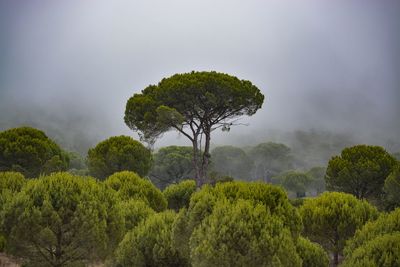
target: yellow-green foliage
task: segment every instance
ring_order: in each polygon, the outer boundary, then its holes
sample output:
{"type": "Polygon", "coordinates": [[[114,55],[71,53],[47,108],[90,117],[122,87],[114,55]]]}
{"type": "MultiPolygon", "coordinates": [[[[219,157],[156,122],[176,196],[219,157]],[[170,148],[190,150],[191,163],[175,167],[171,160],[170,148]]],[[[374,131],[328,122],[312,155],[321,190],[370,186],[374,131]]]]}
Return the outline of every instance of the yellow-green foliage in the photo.
{"type": "Polygon", "coordinates": [[[210,214],[216,201],[220,199],[226,199],[232,202],[236,202],[240,199],[248,200],[255,204],[263,204],[272,214],[280,217],[283,221],[285,226],[289,228],[293,234],[298,234],[301,229],[301,219],[296,209],[291,205],[285,192],[279,187],[260,182],[228,182],[224,183],[218,183],[215,187],[205,186],[199,191],[192,195],[189,207],[189,211],[191,214],[191,221],[195,222],[199,222],[210,214]]]}
{"type": "Polygon", "coordinates": [[[368,241],[359,247],[350,254],[345,260],[341,266],[346,267],[372,267],[381,266],[383,267],[400,266],[400,232],[395,232],[391,234],[380,235],[368,241]]]}
{"type": "Polygon", "coordinates": [[[30,178],[37,177],[41,174],[48,174],[55,171],[63,171],[68,168],[69,160],[67,154],[61,150],[59,146],[45,135],[45,133],[37,129],[29,127],[22,127],[18,128],[9,129],[0,133],[0,171],[17,171],[22,173],[26,177],[30,178]]]}
{"type": "Polygon", "coordinates": [[[20,193],[15,196],[5,212],[3,226],[5,230],[9,252],[24,259],[26,264],[36,266],[61,266],[63,262],[68,266],[78,266],[92,259],[104,258],[111,252],[122,237],[124,226],[123,216],[117,208],[117,197],[114,191],[109,189],[92,178],[85,178],[65,173],[57,173],[28,181],[20,193]]]}
{"type": "Polygon", "coordinates": [[[368,221],[376,218],[378,213],[376,208],[370,205],[368,202],[359,200],[352,195],[344,193],[334,192],[327,192],[314,199],[309,198],[305,200],[303,205],[299,208],[303,221],[305,235],[313,241],[317,242],[336,255],[342,252],[346,240],[353,236],[356,230],[364,225],[368,221]]]}
{"type": "Polygon", "coordinates": [[[141,200],[132,199],[130,200],[120,202],[119,207],[119,208],[123,214],[125,219],[125,223],[126,231],[132,230],[135,227],[141,222],[147,218],[155,213],[155,211],[148,206],[145,202],[141,200]]]}
{"type": "Polygon", "coordinates": [[[296,248],[290,232],[284,225],[280,217],[271,214],[269,210],[262,204],[255,204],[249,200],[239,200],[235,203],[226,200],[219,200],[215,205],[212,213],[194,231],[190,239],[191,257],[191,262],[193,267],[208,266],[232,267],[239,266],[301,266],[301,260],[296,251],[296,248]]]}
{"type": "Polygon", "coordinates": [[[118,266],[145,267],[167,267],[174,266],[179,267],[184,266],[188,266],[186,261],[180,255],[179,251],[173,246],[171,232],[173,223],[176,216],[173,211],[166,211],[164,212],[152,215],[142,222],[135,228],[131,231],[127,233],[123,240],[120,244],[116,252],[116,261],[118,266]]]}
{"type": "Polygon", "coordinates": [[[297,211],[290,203],[284,190],[279,187],[259,182],[250,183],[242,182],[227,182],[225,183],[219,183],[214,187],[209,185],[203,186],[201,190],[193,194],[190,201],[189,207],[180,211],[174,224],[173,232],[174,244],[186,258],[190,258],[189,240],[195,228],[199,226],[213,211],[215,205],[218,201],[225,200],[234,204],[240,200],[249,200],[254,206],[258,205],[262,205],[266,211],[282,220],[283,226],[289,230],[293,236],[297,236],[301,230],[301,219],[297,211]]]}
{"type": "Polygon", "coordinates": [[[196,190],[196,184],[194,180],[186,180],[177,184],[173,184],[168,186],[163,192],[163,194],[166,199],[168,203],[168,207],[169,209],[173,209],[177,211],[182,208],[184,207],[188,207],[189,206],[190,198],[192,195],[196,190]]]}
{"type": "Polygon", "coordinates": [[[24,177],[21,173],[17,172],[0,172],[0,212],[8,199],[15,194],[21,190],[24,185],[25,185],[26,181],[24,177]]]}
{"type": "Polygon", "coordinates": [[[347,242],[344,252],[346,256],[349,255],[359,247],[373,239],[381,235],[385,234],[389,234],[395,232],[400,232],[400,208],[398,208],[390,213],[385,213],[381,214],[377,220],[369,222],[366,224],[359,230],[355,233],[354,237],[347,242]]]}
{"type": "Polygon", "coordinates": [[[296,248],[297,252],[302,260],[302,266],[307,267],[325,267],[329,266],[329,259],[328,255],[324,249],[318,244],[312,242],[306,238],[302,237],[297,238],[296,248]]]}
{"type": "MultiPolygon", "coordinates": [[[[3,220],[4,215],[4,211],[11,201],[13,197],[17,193],[21,190],[24,185],[25,185],[26,181],[24,177],[21,173],[15,172],[0,172],[0,226],[1,226],[3,220]]],[[[0,251],[3,251],[6,245],[6,240],[2,233],[4,227],[0,227],[0,246],[0,251]]]]}
{"type": "Polygon", "coordinates": [[[115,190],[119,196],[122,200],[126,200],[135,199],[142,200],[151,207],[154,211],[160,211],[165,210],[167,206],[167,202],[165,198],[159,189],[154,186],[150,181],[140,178],[136,173],[128,171],[124,171],[115,173],[107,178],[104,182],[107,186],[115,190]]]}

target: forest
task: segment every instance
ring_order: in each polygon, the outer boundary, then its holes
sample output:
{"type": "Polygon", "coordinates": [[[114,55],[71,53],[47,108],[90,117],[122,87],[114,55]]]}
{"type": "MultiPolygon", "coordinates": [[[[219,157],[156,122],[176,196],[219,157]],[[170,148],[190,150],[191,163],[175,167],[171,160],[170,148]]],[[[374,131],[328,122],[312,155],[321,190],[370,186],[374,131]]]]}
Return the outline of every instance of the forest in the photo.
{"type": "Polygon", "coordinates": [[[167,0],[24,1],[0,0],[0,267],[400,267],[400,52],[400,0],[285,1],[281,0],[167,0]]]}
{"type": "Polygon", "coordinates": [[[0,249],[3,253],[2,261],[9,260],[24,266],[283,266],[400,266],[400,153],[390,153],[380,146],[361,144],[344,147],[339,151],[320,152],[318,161],[312,152],[319,144],[316,136],[299,133],[310,145],[299,151],[281,143],[267,142],[245,147],[211,145],[211,137],[215,129],[229,130],[237,125],[237,118],[245,115],[252,116],[262,106],[264,95],[250,82],[219,72],[191,72],[167,77],[156,85],[151,85],[128,99],[124,119],[128,127],[139,133],[140,141],[125,135],[109,137],[88,150],[86,157],[61,147],[40,129],[24,126],[3,130],[0,135],[0,249]],[[162,134],[172,130],[180,132],[191,141],[192,146],[168,146],[154,149],[154,143],[162,134]]]}

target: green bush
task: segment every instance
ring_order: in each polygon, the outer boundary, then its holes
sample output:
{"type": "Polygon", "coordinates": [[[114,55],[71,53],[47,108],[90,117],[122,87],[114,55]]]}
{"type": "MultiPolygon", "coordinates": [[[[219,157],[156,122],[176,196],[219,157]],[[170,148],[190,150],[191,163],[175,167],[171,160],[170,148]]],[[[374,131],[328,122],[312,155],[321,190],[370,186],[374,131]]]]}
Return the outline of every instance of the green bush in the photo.
{"type": "Polygon", "coordinates": [[[140,200],[131,199],[131,200],[120,202],[119,207],[119,208],[123,214],[125,219],[125,225],[126,231],[132,230],[135,227],[141,222],[145,220],[148,217],[154,214],[154,210],[149,207],[144,201],[140,200]]]}
{"type": "Polygon", "coordinates": [[[181,210],[178,215],[173,228],[173,237],[174,245],[186,258],[190,257],[189,239],[195,228],[199,226],[213,211],[215,205],[218,201],[225,200],[234,204],[240,200],[249,200],[254,206],[261,205],[272,215],[281,219],[284,227],[289,229],[293,236],[298,236],[302,228],[301,219],[296,209],[290,203],[284,190],[279,187],[259,182],[245,183],[247,182],[227,182],[225,183],[219,183],[214,187],[209,185],[203,186],[201,190],[194,193],[191,198],[189,207],[181,210]]]}
{"type": "Polygon", "coordinates": [[[220,200],[215,205],[212,213],[194,231],[190,239],[191,257],[193,267],[204,266],[223,266],[227,267],[244,266],[301,266],[301,260],[298,255],[289,229],[285,228],[281,218],[273,215],[261,204],[255,204],[248,200],[239,200],[235,203],[232,203],[227,200],[220,200]]]}
{"type": "Polygon", "coordinates": [[[161,213],[155,214],[149,217],[135,228],[131,231],[127,233],[123,240],[120,244],[116,252],[116,263],[118,266],[147,267],[167,267],[174,266],[178,267],[189,266],[185,259],[181,257],[179,252],[172,244],[172,236],[171,234],[172,226],[176,216],[173,211],[166,211],[161,213]]]}
{"type": "Polygon", "coordinates": [[[155,211],[160,211],[165,210],[167,206],[167,202],[165,198],[159,189],[154,186],[150,181],[140,178],[136,173],[128,171],[123,171],[121,172],[115,173],[107,178],[104,182],[104,184],[111,188],[115,190],[121,199],[122,200],[126,200],[135,199],[144,201],[147,204],[155,211]]]}
{"type": "Polygon", "coordinates": [[[15,172],[0,172],[0,213],[1,211],[3,206],[9,198],[10,197],[21,190],[24,185],[25,185],[26,181],[24,177],[21,173],[15,172]]]}
{"type": "Polygon", "coordinates": [[[389,213],[382,213],[377,220],[366,223],[363,227],[356,232],[353,238],[348,241],[344,250],[345,255],[349,255],[359,247],[373,239],[381,235],[388,234],[395,232],[400,232],[400,208],[397,209],[389,213]]]}
{"type": "Polygon", "coordinates": [[[314,243],[303,237],[299,237],[297,241],[296,246],[297,252],[302,260],[302,266],[307,267],[325,267],[329,266],[329,257],[325,250],[318,244],[314,243]]]}
{"type": "Polygon", "coordinates": [[[41,174],[48,174],[55,171],[62,171],[68,169],[69,159],[66,153],[54,142],[45,135],[45,133],[37,129],[29,127],[19,127],[0,132],[0,171],[17,171],[22,173],[26,177],[30,178],[37,177],[41,174]]]}
{"type": "Polygon", "coordinates": [[[356,230],[360,228],[368,221],[377,217],[378,213],[376,209],[366,201],[362,201],[349,194],[336,192],[326,192],[315,198],[309,198],[305,200],[303,205],[299,209],[303,220],[304,230],[304,234],[311,240],[320,244],[328,251],[333,253],[334,257],[334,262],[337,266],[339,255],[342,253],[346,240],[353,236],[356,230]]]}
{"type": "Polygon", "coordinates": [[[189,205],[191,195],[196,191],[196,184],[194,180],[186,180],[176,184],[172,184],[167,187],[163,192],[163,194],[166,199],[168,203],[168,207],[169,209],[173,209],[177,211],[184,207],[188,207],[189,205]]]}
{"type": "Polygon", "coordinates": [[[189,211],[191,214],[191,220],[194,221],[201,222],[206,216],[210,214],[216,201],[220,199],[226,199],[232,202],[236,202],[240,199],[248,200],[255,204],[263,204],[272,214],[280,217],[283,221],[285,226],[289,228],[293,234],[299,234],[301,230],[301,219],[296,209],[291,205],[285,192],[280,187],[260,182],[237,182],[232,182],[218,183],[215,187],[205,186],[199,191],[193,194],[189,206],[189,211]]]}
{"type": "Polygon", "coordinates": [[[27,266],[79,266],[95,259],[103,259],[111,253],[122,237],[124,229],[124,221],[122,215],[117,208],[117,197],[114,191],[107,188],[93,179],[74,176],[68,173],[54,173],[28,182],[21,192],[14,197],[11,204],[6,208],[3,224],[7,240],[7,248],[10,253],[23,259],[27,266]]]}
{"type": "Polygon", "coordinates": [[[400,232],[396,232],[392,234],[388,234],[380,235],[368,241],[359,247],[350,254],[345,260],[341,266],[346,267],[364,267],[387,266],[400,266],[400,232]]]}

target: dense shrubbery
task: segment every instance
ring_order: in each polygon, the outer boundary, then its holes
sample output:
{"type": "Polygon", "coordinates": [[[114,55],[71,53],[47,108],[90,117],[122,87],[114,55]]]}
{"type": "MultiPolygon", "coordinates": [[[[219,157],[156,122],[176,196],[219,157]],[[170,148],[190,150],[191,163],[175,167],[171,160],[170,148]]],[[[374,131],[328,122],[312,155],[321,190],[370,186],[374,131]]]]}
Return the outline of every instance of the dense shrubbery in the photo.
{"type": "Polygon", "coordinates": [[[181,208],[188,207],[192,194],[196,191],[196,185],[194,180],[185,180],[187,181],[183,181],[178,184],[173,184],[168,186],[163,192],[163,194],[166,199],[168,203],[168,207],[169,209],[173,209],[177,211],[179,211],[181,208]]]}
{"type": "Polygon", "coordinates": [[[394,232],[396,233],[380,235],[368,241],[348,255],[342,266],[345,267],[355,267],[378,266],[400,266],[400,232],[394,232]]]}
{"type": "Polygon", "coordinates": [[[370,222],[366,224],[359,230],[355,233],[354,237],[347,242],[346,246],[344,251],[347,256],[352,254],[357,248],[381,235],[390,234],[397,232],[400,232],[400,208],[398,208],[390,213],[385,213],[381,214],[377,220],[370,222]]]}
{"type": "Polygon", "coordinates": [[[193,266],[221,266],[225,267],[244,266],[301,266],[301,259],[296,251],[295,241],[293,239],[290,230],[286,228],[281,218],[273,213],[262,204],[256,204],[249,200],[239,199],[235,204],[226,199],[224,200],[219,200],[215,205],[212,212],[193,232],[190,239],[190,244],[191,258],[193,266]]]}
{"type": "Polygon", "coordinates": [[[321,244],[328,251],[334,254],[334,263],[337,264],[341,255],[346,241],[354,235],[355,231],[364,225],[368,221],[376,218],[378,213],[375,207],[364,201],[359,200],[350,194],[335,192],[326,192],[316,198],[310,199],[306,199],[304,203],[300,208],[300,212],[304,226],[304,234],[312,240],[321,244]]]}
{"type": "Polygon", "coordinates": [[[109,177],[104,181],[105,184],[115,190],[120,198],[123,200],[140,199],[146,202],[150,207],[156,211],[160,211],[164,210],[167,206],[167,202],[160,190],[155,187],[151,182],[140,177],[133,172],[125,171],[115,173],[109,177]]]}
{"type": "Polygon", "coordinates": [[[117,208],[117,198],[114,192],[99,184],[95,180],[71,175],[67,173],[57,173],[50,176],[43,177],[37,180],[30,180],[18,195],[14,197],[6,208],[2,222],[2,228],[7,239],[7,250],[25,260],[27,266],[56,266],[73,265],[78,266],[90,260],[103,259],[113,251],[123,234],[123,218],[121,212],[117,208]]]}
{"type": "MultiPolygon", "coordinates": [[[[300,266],[323,267],[329,264],[329,255],[333,255],[333,263],[337,264],[343,255],[343,266],[395,266],[399,264],[400,230],[400,211],[398,197],[399,168],[392,164],[392,158],[380,148],[359,146],[343,152],[341,160],[334,158],[328,170],[328,180],[337,174],[341,183],[354,181],[352,173],[366,167],[369,180],[379,174],[378,188],[363,194],[375,203],[384,204],[387,209],[396,209],[390,213],[383,213],[378,217],[378,210],[365,200],[360,200],[350,194],[335,192],[327,192],[317,197],[289,199],[283,188],[263,182],[247,182],[231,181],[231,176],[222,183],[219,176],[230,171],[224,168],[224,173],[209,172],[209,184],[197,189],[194,180],[182,180],[185,174],[194,171],[188,167],[188,148],[170,147],[168,156],[163,157],[166,169],[178,171],[166,178],[176,177],[175,183],[167,186],[162,193],[148,178],[143,178],[131,171],[114,172],[128,167],[119,168],[124,164],[132,165],[129,160],[124,163],[124,153],[130,150],[116,148],[113,144],[107,147],[106,157],[111,165],[101,176],[101,181],[94,178],[62,172],[27,180],[23,174],[15,172],[0,172],[0,249],[20,258],[25,266],[82,266],[98,261],[104,262],[109,266],[194,266],[300,266]],[[173,156],[176,151],[185,152],[183,170],[179,163],[180,156],[173,156]],[[388,168],[390,174],[383,186],[382,179],[388,168]],[[340,163],[347,154],[354,156],[345,163],[340,163]]],[[[324,190],[324,167],[318,167],[305,172],[293,171],[280,173],[271,179],[299,196],[309,196],[324,190]]],[[[238,155],[242,157],[246,153],[260,153],[270,160],[268,164],[256,163],[262,179],[271,180],[270,172],[263,173],[261,169],[279,171],[293,163],[289,151],[284,145],[268,143],[255,149],[241,150],[238,155]],[[276,162],[271,156],[275,153],[281,156],[276,162]]],[[[83,162],[77,158],[73,172],[78,173],[85,171],[83,162]]],[[[41,170],[58,165],[50,159],[41,170]]],[[[140,174],[146,173],[147,162],[138,163],[142,168],[140,174]]],[[[139,150],[147,158],[149,150],[139,150]]],[[[365,177],[356,177],[360,182],[365,183],[365,177]]],[[[116,144],[130,146],[116,140],[116,144]]],[[[235,151],[230,148],[223,153],[235,151]]]]}
{"type": "Polygon", "coordinates": [[[182,258],[179,251],[173,245],[171,233],[176,214],[172,211],[166,211],[161,213],[155,214],[149,217],[126,235],[116,251],[116,261],[119,266],[130,266],[134,267],[138,266],[157,267],[165,267],[174,266],[179,267],[188,266],[185,258],[182,258]]]}

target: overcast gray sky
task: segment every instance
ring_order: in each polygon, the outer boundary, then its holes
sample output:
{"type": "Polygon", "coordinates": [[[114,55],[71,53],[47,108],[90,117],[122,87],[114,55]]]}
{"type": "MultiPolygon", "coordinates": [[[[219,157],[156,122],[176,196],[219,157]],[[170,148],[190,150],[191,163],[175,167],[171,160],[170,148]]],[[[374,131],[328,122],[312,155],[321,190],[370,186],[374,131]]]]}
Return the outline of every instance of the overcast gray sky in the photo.
{"type": "MultiPolygon", "coordinates": [[[[12,1],[0,0],[0,130],[28,122],[53,132],[59,131],[72,141],[88,138],[95,142],[112,135],[133,134],[124,124],[123,115],[127,99],[145,87],[175,73],[197,70],[213,70],[228,73],[251,81],[261,89],[266,97],[263,108],[251,118],[242,120],[250,126],[233,129],[232,133],[216,134],[214,142],[227,143],[226,138],[243,134],[265,134],[271,130],[317,129],[351,133],[361,138],[399,141],[400,131],[400,0],[334,0],[291,0],[204,0],[200,1],[182,0],[124,0],[12,1]]],[[[158,146],[181,141],[175,133],[159,141],[158,146]]]]}

